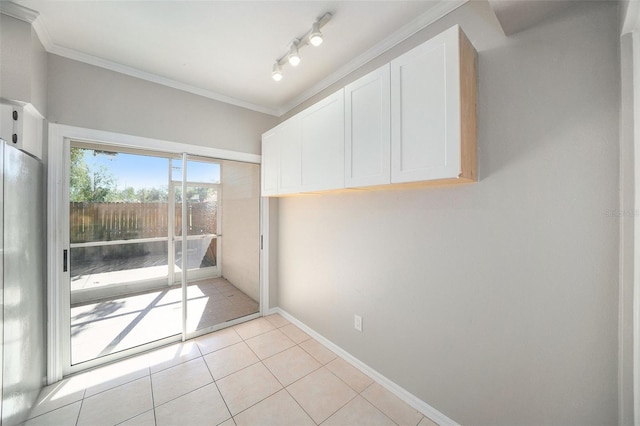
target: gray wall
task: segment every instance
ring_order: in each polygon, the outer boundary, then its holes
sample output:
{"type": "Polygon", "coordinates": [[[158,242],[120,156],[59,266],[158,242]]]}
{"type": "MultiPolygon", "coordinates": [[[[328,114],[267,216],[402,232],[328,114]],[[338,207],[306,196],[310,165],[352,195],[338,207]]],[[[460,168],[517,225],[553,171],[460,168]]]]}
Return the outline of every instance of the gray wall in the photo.
{"type": "Polygon", "coordinates": [[[31,50],[32,54],[31,61],[31,102],[45,118],[48,112],[47,107],[47,53],[34,30],[31,28],[31,50]]]}
{"type": "Polygon", "coordinates": [[[0,13],[0,97],[13,100],[30,101],[31,69],[31,56],[27,53],[31,51],[31,26],[27,23],[0,13]]]}
{"type": "Polygon", "coordinates": [[[621,100],[620,121],[621,125],[620,144],[620,262],[619,326],[620,338],[619,367],[619,395],[620,425],[634,425],[633,410],[634,399],[633,394],[633,308],[634,270],[634,237],[635,217],[639,214],[635,210],[634,133],[633,80],[633,43],[631,34],[627,34],[621,38],[620,52],[621,56],[621,100]]]}
{"type": "Polygon", "coordinates": [[[0,13],[0,97],[10,100],[31,103],[42,115],[46,117],[46,53],[30,24],[0,13]]]}
{"type": "Polygon", "coordinates": [[[241,108],[76,61],[49,54],[48,59],[49,81],[48,101],[50,122],[178,142],[256,154],[260,154],[260,137],[262,133],[275,125],[277,121],[275,117],[241,108]]]}
{"type": "Polygon", "coordinates": [[[585,2],[506,39],[486,2],[469,2],[301,107],[306,105],[458,22],[479,52],[479,182],[467,186],[362,192],[279,199],[279,250],[278,305],[350,353],[456,421],[465,424],[498,425],[613,425],[618,423],[618,371],[619,193],[620,164],[619,127],[620,87],[618,13],[616,2],[585,2]],[[353,313],[363,315],[364,332],[353,331],[353,313]]]}

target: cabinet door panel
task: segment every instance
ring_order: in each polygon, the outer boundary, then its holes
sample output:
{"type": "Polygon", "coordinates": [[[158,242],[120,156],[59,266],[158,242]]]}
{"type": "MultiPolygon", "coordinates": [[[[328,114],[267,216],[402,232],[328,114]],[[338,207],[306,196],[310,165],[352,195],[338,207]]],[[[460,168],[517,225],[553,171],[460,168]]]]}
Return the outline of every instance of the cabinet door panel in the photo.
{"type": "Polygon", "coordinates": [[[457,178],[460,172],[459,75],[457,27],[453,31],[448,31],[391,62],[392,115],[392,183],[453,178],[457,178]]]}
{"type": "Polygon", "coordinates": [[[307,191],[338,189],[344,188],[344,91],[342,90],[327,98],[300,114],[301,136],[301,153],[302,163],[301,170],[302,190],[307,191]]]}
{"type": "Polygon", "coordinates": [[[390,83],[389,64],[345,87],[345,187],[353,187],[390,184],[390,83]]]}
{"type": "Polygon", "coordinates": [[[262,196],[278,195],[279,155],[279,143],[277,131],[273,130],[263,135],[262,142],[262,196]]]}
{"type": "Polygon", "coordinates": [[[280,145],[279,184],[279,194],[295,193],[300,191],[301,183],[300,121],[296,116],[279,126],[280,133],[279,135],[280,145]]]}

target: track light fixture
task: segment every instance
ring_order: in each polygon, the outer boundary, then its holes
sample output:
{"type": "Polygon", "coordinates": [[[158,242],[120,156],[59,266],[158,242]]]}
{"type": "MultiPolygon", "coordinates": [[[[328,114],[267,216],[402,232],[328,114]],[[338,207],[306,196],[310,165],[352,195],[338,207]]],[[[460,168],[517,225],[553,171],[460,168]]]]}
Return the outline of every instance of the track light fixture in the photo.
{"type": "Polygon", "coordinates": [[[332,17],[331,13],[327,12],[319,18],[312,24],[312,28],[306,33],[302,37],[294,39],[288,52],[284,55],[277,59],[273,67],[272,73],[272,77],[275,81],[279,81],[283,79],[282,68],[287,62],[294,67],[298,66],[301,61],[299,51],[303,47],[308,45],[317,46],[321,45],[323,41],[323,36],[320,30],[325,24],[329,22],[332,17]]]}
{"type": "Polygon", "coordinates": [[[279,81],[283,78],[282,73],[282,69],[280,65],[276,62],[273,67],[272,76],[272,77],[275,81],[279,81]]]}
{"type": "Polygon", "coordinates": [[[295,67],[299,65],[300,61],[300,58],[298,50],[298,44],[299,44],[298,40],[294,40],[292,43],[288,56],[288,60],[291,65],[295,67]]]}
{"type": "Polygon", "coordinates": [[[318,46],[323,43],[323,38],[319,28],[319,25],[317,21],[313,23],[311,32],[309,36],[309,41],[312,45],[317,47],[318,46]]]}

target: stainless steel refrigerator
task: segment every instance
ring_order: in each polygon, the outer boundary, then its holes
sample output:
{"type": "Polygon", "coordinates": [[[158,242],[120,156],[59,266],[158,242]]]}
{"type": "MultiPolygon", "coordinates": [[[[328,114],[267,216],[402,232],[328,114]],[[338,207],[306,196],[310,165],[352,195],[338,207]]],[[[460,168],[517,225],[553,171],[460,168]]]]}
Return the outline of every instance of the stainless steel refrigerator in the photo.
{"type": "Polygon", "coordinates": [[[0,240],[2,244],[2,254],[0,266],[1,337],[2,347],[0,362],[2,366],[0,380],[2,387],[1,417],[3,426],[11,426],[19,424],[25,420],[44,383],[46,371],[45,320],[46,316],[45,293],[45,257],[46,236],[44,226],[45,212],[43,194],[43,165],[39,160],[1,140],[0,155],[0,194],[0,240]]]}

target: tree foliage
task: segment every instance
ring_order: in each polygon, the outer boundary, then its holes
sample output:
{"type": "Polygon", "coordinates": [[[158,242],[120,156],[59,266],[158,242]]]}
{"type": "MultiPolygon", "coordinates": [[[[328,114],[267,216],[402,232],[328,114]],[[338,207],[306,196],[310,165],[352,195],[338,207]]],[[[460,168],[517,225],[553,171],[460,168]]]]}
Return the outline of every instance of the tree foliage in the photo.
{"type": "Polygon", "coordinates": [[[152,202],[166,202],[168,199],[168,193],[166,188],[151,188],[135,189],[132,187],[128,187],[121,190],[117,190],[117,181],[110,170],[106,167],[102,165],[97,168],[92,170],[86,162],[84,158],[85,149],[72,147],[70,152],[71,156],[70,173],[70,202],[138,202],[145,203],[152,202]]]}

